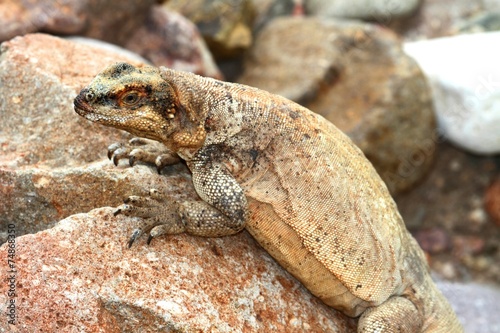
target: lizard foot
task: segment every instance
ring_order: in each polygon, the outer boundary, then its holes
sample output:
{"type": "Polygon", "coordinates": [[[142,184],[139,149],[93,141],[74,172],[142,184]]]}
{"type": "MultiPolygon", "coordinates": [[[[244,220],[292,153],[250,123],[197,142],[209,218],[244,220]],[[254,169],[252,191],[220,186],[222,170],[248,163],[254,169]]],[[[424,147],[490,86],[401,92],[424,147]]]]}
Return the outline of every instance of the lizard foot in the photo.
{"type": "Polygon", "coordinates": [[[170,200],[168,196],[155,189],[151,189],[148,196],[131,196],[124,200],[124,204],[118,207],[113,216],[120,214],[142,218],[142,223],[141,227],[134,230],[128,242],[129,249],[137,238],[145,233],[149,233],[147,244],[154,238],[164,234],[177,234],[185,231],[185,227],[178,212],[178,204],[170,200]]]}
{"type": "Polygon", "coordinates": [[[117,143],[111,144],[108,148],[108,157],[116,166],[121,159],[129,158],[129,166],[133,166],[137,161],[141,161],[145,163],[156,165],[156,167],[159,174],[164,167],[180,162],[180,158],[176,154],[171,152],[162,144],[156,141],[143,138],[133,138],[127,143],[117,143]]]}

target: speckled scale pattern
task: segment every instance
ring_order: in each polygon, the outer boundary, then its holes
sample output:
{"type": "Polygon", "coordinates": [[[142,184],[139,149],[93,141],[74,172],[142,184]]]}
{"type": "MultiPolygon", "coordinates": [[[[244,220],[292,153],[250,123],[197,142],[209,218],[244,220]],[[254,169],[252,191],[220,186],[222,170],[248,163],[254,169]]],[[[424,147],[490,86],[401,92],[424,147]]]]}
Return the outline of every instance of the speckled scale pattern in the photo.
{"type": "MultiPolygon", "coordinates": [[[[386,187],[372,166],[350,139],[322,117],[286,99],[251,87],[228,83],[162,68],[143,67],[115,76],[120,64],[103,71],[75,100],[75,110],[87,119],[126,130],[137,135],[158,141],[185,160],[193,175],[193,183],[201,200],[196,202],[179,203],[179,212],[188,233],[210,237],[234,234],[244,226],[276,260],[325,303],[351,316],[360,316],[358,332],[462,332],[461,327],[450,306],[431,280],[423,252],[408,232],[386,187]],[[150,85],[153,91],[142,96],[135,107],[122,107],[119,100],[104,103],[97,98],[89,100],[85,96],[97,89],[119,92],[116,96],[123,96],[127,91],[126,83],[132,79],[137,90],[150,85]]],[[[172,211],[156,213],[164,225],[176,223],[165,218],[172,211]]],[[[160,226],[150,232],[154,237],[166,232],[160,226]]],[[[132,215],[133,209],[123,209],[124,213],[132,215]]]]}

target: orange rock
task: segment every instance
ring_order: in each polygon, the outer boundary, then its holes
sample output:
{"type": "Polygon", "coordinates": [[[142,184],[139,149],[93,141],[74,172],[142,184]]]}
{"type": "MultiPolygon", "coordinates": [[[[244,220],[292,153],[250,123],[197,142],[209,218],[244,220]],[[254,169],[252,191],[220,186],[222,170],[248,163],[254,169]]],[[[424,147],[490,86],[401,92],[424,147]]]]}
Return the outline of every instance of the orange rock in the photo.
{"type": "MultiPolygon", "coordinates": [[[[83,214],[74,215],[62,221],[54,228],[32,235],[26,235],[15,239],[15,297],[8,298],[8,283],[0,283],[0,304],[7,304],[14,298],[16,306],[16,327],[25,332],[69,332],[75,328],[87,332],[158,332],[168,330],[192,332],[226,331],[279,332],[355,332],[354,320],[348,318],[323,304],[280,267],[246,232],[230,237],[209,239],[182,235],[157,238],[147,247],[144,238],[139,239],[131,249],[127,248],[127,240],[138,222],[134,218],[114,217],[112,208],[102,208],[83,214]]],[[[7,260],[0,260],[3,282],[8,271],[7,260]]],[[[8,243],[0,247],[0,257],[7,258],[8,243]]],[[[3,317],[0,323],[0,330],[11,331],[7,322],[3,317]]]]}

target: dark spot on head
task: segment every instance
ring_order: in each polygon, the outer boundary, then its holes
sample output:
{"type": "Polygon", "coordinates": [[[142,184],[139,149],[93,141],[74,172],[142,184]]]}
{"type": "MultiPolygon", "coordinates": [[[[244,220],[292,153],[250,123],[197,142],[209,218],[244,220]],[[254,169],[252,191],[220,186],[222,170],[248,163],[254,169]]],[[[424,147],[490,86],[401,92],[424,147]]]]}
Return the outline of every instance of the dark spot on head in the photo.
{"type": "Polygon", "coordinates": [[[115,92],[110,91],[106,94],[106,98],[110,100],[112,100],[116,99],[116,95],[117,96],[115,92]]]}
{"type": "Polygon", "coordinates": [[[120,63],[116,65],[111,75],[112,78],[117,78],[122,75],[124,74],[128,74],[134,71],[135,69],[135,67],[127,63],[120,63]]]}
{"type": "Polygon", "coordinates": [[[250,149],[249,153],[253,161],[254,162],[255,162],[258,156],[258,151],[254,149],[250,149]]]}
{"type": "Polygon", "coordinates": [[[361,284],[357,284],[355,288],[355,290],[357,290],[363,287],[362,286],[361,284]]]}
{"type": "Polygon", "coordinates": [[[296,119],[300,117],[300,114],[294,111],[289,111],[289,114],[292,119],[296,119]]]}
{"type": "Polygon", "coordinates": [[[145,88],[146,93],[151,94],[152,90],[152,86],[150,85],[146,85],[145,88]]]}

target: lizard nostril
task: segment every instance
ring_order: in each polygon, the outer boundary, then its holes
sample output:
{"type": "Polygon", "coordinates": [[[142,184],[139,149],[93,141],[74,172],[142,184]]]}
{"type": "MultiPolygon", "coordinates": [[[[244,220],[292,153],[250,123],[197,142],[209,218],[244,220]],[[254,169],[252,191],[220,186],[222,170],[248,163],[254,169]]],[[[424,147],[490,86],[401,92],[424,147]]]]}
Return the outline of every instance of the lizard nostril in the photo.
{"type": "Polygon", "coordinates": [[[87,102],[93,102],[95,99],[95,94],[91,91],[87,91],[84,95],[85,98],[87,102]]]}

